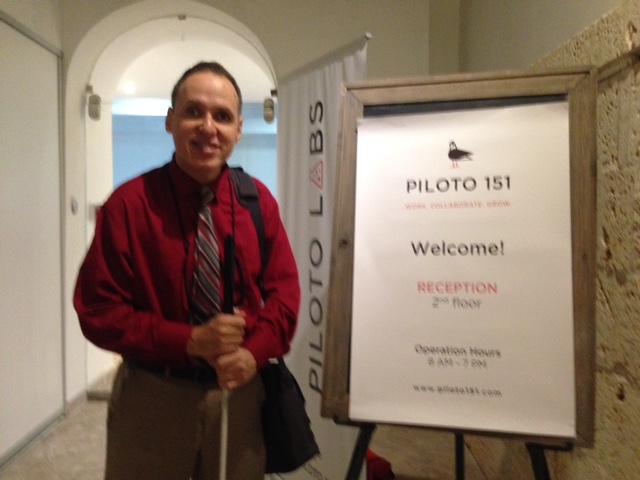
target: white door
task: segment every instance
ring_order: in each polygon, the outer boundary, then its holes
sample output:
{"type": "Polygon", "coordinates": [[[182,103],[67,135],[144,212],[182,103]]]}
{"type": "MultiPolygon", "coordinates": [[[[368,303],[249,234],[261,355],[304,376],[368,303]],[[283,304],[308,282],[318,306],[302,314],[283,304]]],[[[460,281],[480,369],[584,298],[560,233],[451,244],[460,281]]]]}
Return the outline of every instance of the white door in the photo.
{"type": "Polygon", "coordinates": [[[60,157],[58,71],[58,56],[0,20],[0,161],[0,465],[14,452],[62,413],[64,404],[63,395],[61,241],[60,157]]]}

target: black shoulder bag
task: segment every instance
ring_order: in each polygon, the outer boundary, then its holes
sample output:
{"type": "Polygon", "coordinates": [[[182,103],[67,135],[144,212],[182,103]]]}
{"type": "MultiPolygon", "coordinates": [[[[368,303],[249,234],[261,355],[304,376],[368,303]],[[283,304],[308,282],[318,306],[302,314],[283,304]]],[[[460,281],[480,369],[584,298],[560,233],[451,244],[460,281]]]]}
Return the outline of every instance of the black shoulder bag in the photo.
{"type": "MultiPolygon", "coordinates": [[[[295,378],[286,365],[282,357],[271,361],[261,372],[266,398],[262,408],[262,423],[264,440],[266,451],[266,473],[284,473],[294,471],[320,452],[312,430],[310,420],[306,412],[304,396],[295,378]]],[[[230,169],[239,202],[250,212],[258,237],[263,271],[267,260],[264,227],[256,186],[252,178],[240,168],[235,167],[230,169]]],[[[259,286],[264,296],[261,274],[259,286]]]]}

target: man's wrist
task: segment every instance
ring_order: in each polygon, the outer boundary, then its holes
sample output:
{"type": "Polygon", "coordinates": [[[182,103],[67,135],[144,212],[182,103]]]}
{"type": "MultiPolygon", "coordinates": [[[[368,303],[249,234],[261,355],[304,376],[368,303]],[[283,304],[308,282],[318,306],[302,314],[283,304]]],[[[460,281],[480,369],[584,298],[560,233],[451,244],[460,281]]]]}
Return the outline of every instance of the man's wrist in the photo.
{"type": "Polygon", "coordinates": [[[199,327],[195,326],[192,329],[186,345],[186,353],[191,357],[198,357],[200,352],[199,353],[197,338],[197,332],[199,327]]]}

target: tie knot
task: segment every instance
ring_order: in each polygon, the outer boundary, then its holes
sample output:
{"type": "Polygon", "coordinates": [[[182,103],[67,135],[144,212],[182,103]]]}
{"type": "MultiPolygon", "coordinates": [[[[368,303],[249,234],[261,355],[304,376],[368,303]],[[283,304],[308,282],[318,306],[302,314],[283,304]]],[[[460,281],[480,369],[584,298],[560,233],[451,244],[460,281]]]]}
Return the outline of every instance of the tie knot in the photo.
{"type": "Polygon", "coordinates": [[[201,202],[203,206],[209,204],[212,200],[214,196],[214,194],[212,190],[207,186],[205,186],[201,188],[201,202]]]}

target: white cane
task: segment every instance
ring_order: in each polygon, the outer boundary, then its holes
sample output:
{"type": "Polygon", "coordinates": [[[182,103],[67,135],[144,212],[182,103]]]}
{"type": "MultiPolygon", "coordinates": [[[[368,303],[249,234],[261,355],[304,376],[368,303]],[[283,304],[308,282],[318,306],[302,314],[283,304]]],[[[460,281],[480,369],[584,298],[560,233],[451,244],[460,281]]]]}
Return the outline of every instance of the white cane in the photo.
{"type": "Polygon", "coordinates": [[[229,391],[225,389],[222,390],[221,405],[220,441],[220,457],[219,480],[226,480],[227,461],[228,441],[228,428],[229,406],[229,391]]]}

